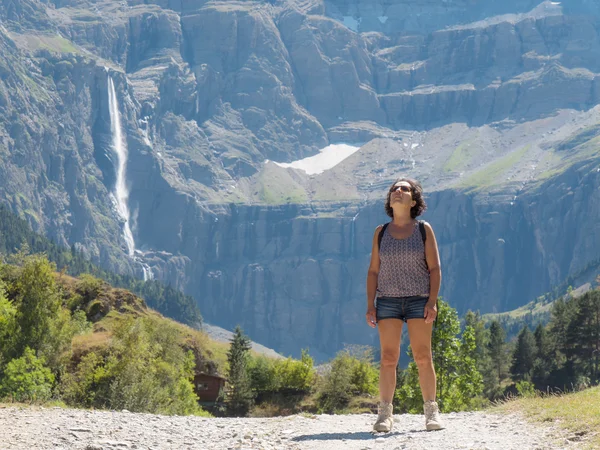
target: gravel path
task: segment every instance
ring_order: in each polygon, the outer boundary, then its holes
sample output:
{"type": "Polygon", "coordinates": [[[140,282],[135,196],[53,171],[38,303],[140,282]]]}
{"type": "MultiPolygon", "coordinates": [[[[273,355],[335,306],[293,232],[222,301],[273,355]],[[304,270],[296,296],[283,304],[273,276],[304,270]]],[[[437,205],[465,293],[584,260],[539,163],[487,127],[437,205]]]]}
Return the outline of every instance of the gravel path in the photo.
{"type": "Polygon", "coordinates": [[[565,434],[550,426],[538,426],[527,423],[516,415],[500,415],[479,412],[442,414],[447,429],[435,432],[424,432],[424,417],[415,415],[396,415],[394,429],[391,433],[375,435],[369,432],[375,418],[373,414],[351,415],[322,415],[316,416],[302,415],[265,419],[253,419],[178,417],[103,411],[90,411],[55,408],[0,407],[0,449],[84,449],[88,450],[121,449],[305,449],[425,449],[429,450],[442,449],[520,449],[544,449],[573,448],[577,445],[565,438],[565,434]]]}

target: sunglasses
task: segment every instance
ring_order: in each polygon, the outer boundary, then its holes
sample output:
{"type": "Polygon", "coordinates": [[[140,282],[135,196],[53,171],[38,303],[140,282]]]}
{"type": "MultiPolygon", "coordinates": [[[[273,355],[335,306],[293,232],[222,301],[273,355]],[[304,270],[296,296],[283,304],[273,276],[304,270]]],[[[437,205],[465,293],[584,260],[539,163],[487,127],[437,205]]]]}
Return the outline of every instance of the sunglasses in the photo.
{"type": "Polygon", "coordinates": [[[392,192],[400,190],[403,192],[408,193],[412,191],[411,187],[404,185],[399,185],[401,186],[394,187],[391,189],[391,193],[392,192]]]}

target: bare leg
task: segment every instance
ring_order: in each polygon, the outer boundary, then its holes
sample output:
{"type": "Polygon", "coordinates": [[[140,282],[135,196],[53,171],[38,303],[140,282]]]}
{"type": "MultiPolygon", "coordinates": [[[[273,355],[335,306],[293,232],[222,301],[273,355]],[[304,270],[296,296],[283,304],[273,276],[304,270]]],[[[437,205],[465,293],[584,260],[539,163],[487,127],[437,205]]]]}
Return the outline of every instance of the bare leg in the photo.
{"type": "Polygon", "coordinates": [[[435,401],[436,397],[436,376],[432,359],[431,343],[432,329],[432,324],[426,324],[424,319],[408,319],[408,329],[411,347],[415,362],[418,368],[419,378],[420,385],[424,401],[435,401]]]}
{"type": "Polygon", "coordinates": [[[393,399],[396,383],[396,370],[400,353],[400,345],[403,321],[398,319],[385,319],[378,322],[381,351],[380,376],[379,384],[380,390],[380,400],[383,402],[391,403],[393,399]]]}

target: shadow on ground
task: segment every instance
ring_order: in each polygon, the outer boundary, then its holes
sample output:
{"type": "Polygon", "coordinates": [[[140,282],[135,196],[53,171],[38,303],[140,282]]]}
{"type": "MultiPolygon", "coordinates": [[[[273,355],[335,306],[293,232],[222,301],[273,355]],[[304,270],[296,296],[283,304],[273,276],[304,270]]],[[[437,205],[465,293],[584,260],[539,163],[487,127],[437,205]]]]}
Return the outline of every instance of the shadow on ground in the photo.
{"type": "Polygon", "coordinates": [[[372,440],[378,438],[383,438],[387,439],[407,435],[407,432],[376,433],[368,432],[333,433],[328,433],[308,434],[296,436],[290,440],[292,441],[331,440],[372,440]]]}

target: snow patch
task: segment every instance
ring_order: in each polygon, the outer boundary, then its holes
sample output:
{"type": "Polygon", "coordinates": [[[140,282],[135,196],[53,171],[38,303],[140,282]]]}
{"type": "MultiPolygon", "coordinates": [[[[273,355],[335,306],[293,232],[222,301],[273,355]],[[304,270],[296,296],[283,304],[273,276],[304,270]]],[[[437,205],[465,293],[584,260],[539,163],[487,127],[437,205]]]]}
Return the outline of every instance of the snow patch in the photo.
{"type": "Polygon", "coordinates": [[[358,151],[360,147],[344,144],[332,144],[320,150],[319,154],[289,163],[280,163],[274,162],[279,166],[285,168],[291,168],[303,170],[309,175],[313,175],[320,174],[334,167],[348,157],[358,151]]]}
{"type": "Polygon", "coordinates": [[[360,18],[356,19],[352,16],[343,16],[343,20],[342,21],[343,25],[355,32],[357,32],[362,19],[360,18]]]}

